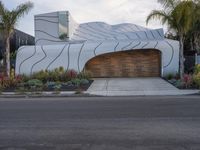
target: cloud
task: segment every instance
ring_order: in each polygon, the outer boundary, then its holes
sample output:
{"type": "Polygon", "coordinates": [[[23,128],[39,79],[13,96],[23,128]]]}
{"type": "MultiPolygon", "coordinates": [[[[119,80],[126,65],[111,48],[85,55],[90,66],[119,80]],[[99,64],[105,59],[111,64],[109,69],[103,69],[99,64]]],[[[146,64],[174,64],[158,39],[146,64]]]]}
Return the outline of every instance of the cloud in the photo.
{"type": "MultiPolygon", "coordinates": [[[[159,9],[160,7],[157,2],[157,0],[101,0],[48,0],[34,0],[34,9],[26,16],[22,19],[20,21],[17,28],[23,31],[34,35],[34,24],[33,19],[35,14],[47,13],[48,12],[63,10],[69,10],[73,17],[78,23],[97,21],[104,21],[111,24],[123,23],[125,22],[134,23],[142,26],[146,26],[145,21],[147,16],[151,11],[153,9],[159,9]]],[[[14,8],[19,4],[24,2],[24,0],[3,0],[4,4],[10,9],[14,8]]],[[[157,28],[162,27],[158,22],[153,22],[147,27],[157,28]]]]}

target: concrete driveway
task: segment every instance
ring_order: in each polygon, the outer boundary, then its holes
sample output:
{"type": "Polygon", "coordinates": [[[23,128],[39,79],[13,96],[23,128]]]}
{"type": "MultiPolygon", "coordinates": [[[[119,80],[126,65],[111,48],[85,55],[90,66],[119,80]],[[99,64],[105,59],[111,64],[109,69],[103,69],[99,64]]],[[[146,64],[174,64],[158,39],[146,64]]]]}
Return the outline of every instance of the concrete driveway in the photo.
{"type": "Polygon", "coordinates": [[[180,90],[161,78],[96,78],[93,83],[88,90],[87,93],[96,95],[109,96],[122,96],[141,95],[178,95],[193,94],[198,92],[198,90],[180,90]]]}

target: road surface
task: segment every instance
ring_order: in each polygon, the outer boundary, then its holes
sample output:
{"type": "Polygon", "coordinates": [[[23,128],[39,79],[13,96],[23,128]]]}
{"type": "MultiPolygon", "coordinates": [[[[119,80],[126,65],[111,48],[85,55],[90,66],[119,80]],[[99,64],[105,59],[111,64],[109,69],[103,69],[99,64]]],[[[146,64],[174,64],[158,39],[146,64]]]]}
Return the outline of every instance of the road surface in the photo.
{"type": "Polygon", "coordinates": [[[200,96],[187,96],[171,97],[95,97],[39,98],[33,99],[29,98],[25,99],[0,99],[0,150],[200,150],[200,96]]]}

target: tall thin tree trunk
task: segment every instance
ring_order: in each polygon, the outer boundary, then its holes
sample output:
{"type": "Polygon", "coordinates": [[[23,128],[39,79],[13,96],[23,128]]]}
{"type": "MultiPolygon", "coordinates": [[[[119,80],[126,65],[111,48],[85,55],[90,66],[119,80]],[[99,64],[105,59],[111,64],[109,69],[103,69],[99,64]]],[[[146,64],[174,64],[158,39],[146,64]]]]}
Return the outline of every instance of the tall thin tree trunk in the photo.
{"type": "Polygon", "coordinates": [[[194,44],[193,46],[194,40],[192,36],[190,39],[190,45],[191,51],[194,51],[194,44]]]}
{"type": "Polygon", "coordinates": [[[184,73],[184,60],[185,62],[184,53],[184,37],[182,36],[180,36],[180,42],[179,40],[180,45],[179,58],[180,59],[179,62],[179,71],[181,79],[183,79],[184,73]]]}
{"type": "Polygon", "coordinates": [[[195,36],[194,34],[194,42],[193,40],[194,50],[198,53],[200,53],[200,35],[196,34],[195,36]]]}
{"type": "Polygon", "coordinates": [[[6,74],[9,78],[10,76],[10,39],[9,35],[6,39],[6,74]]]}

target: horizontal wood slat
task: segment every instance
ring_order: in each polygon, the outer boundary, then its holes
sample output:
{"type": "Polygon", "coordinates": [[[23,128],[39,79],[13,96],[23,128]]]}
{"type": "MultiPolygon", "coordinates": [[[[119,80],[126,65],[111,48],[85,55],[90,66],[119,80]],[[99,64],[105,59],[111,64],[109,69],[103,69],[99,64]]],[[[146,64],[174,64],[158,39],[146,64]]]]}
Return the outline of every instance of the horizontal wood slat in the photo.
{"type": "Polygon", "coordinates": [[[93,78],[94,77],[156,77],[160,76],[161,72],[161,55],[159,51],[157,50],[130,50],[132,51],[127,51],[110,53],[101,55],[94,58],[90,60],[86,63],[85,70],[91,73],[93,78]]]}

